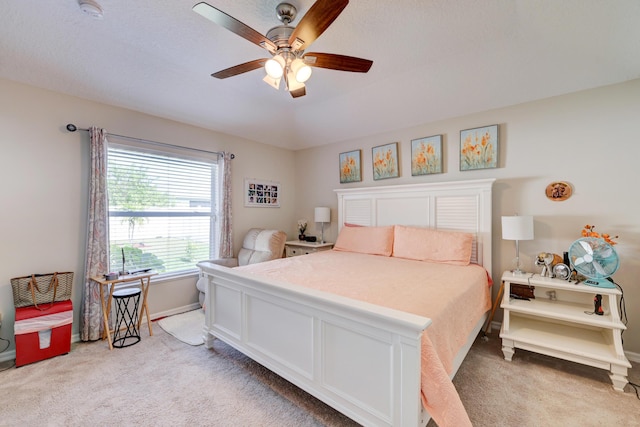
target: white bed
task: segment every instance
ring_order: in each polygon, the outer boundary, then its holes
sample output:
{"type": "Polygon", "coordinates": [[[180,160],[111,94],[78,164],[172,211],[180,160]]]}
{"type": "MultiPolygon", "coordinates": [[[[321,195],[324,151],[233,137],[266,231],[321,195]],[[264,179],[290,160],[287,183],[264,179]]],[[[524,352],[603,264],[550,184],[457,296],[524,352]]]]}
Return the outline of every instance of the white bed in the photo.
{"type": "MultiPolygon", "coordinates": [[[[211,348],[214,338],[219,338],[296,385],[363,425],[377,425],[414,426],[425,425],[430,417],[422,407],[420,395],[421,355],[421,338],[431,319],[280,281],[263,278],[259,280],[254,276],[207,262],[197,264],[207,281],[206,316],[204,332],[205,344],[211,348]],[[354,375],[345,375],[346,366],[354,375]],[[353,381],[364,377],[367,381],[353,381]]],[[[403,224],[445,230],[470,232],[474,236],[472,260],[491,272],[491,190],[494,179],[335,190],[338,197],[338,225],[349,223],[372,226],[403,224]]],[[[486,313],[473,330],[453,362],[452,377],[457,370],[486,319],[486,313]]]]}

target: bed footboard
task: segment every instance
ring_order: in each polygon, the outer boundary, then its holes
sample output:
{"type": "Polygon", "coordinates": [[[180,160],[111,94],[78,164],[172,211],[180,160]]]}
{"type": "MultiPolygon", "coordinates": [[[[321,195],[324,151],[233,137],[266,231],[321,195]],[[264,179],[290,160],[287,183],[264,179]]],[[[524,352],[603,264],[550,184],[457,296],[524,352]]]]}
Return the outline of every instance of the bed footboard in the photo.
{"type": "Polygon", "coordinates": [[[420,396],[420,354],[422,333],[431,323],[430,319],[401,312],[302,287],[270,281],[260,281],[231,269],[206,262],[197,264],[207,281],[206,312],[204,333],[205,343],[210,349],[214,338],[219,338],[266,367],[361,424],[370,425],[418,426],[426,424],[427,415],[423,414],[420,396]]]}

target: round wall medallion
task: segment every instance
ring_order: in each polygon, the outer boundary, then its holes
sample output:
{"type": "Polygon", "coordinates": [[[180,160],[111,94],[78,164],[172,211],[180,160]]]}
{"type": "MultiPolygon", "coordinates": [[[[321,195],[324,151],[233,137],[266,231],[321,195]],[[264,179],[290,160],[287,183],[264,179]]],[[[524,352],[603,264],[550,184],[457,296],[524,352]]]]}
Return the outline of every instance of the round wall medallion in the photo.
{"type": "Polygon", "coordinates": [[[553,201],[563,201],[567,199],[572,195],[572,189],[569,183],[563,182],[553,182],[547,186],[545,192],[547,198],[553,201]]]}

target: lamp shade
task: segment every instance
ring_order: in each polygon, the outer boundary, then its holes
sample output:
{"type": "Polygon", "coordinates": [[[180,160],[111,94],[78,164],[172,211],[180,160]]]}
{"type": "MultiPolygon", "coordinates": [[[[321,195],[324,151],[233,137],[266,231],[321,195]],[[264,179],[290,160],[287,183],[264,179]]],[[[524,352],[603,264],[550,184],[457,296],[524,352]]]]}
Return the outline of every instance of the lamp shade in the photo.
{"type": "Polygon", "coordinates": [[[314,220],[315,222],[326,223],[330,222],[330,208],[328,207],[316,207],[315,209],[314,216],[314,220]]]}
{"type": "Polygon", "coordinates": [[[534,231],[533,216],[502,216],[502,238],[505,240],[534,240],[534,231]]]}
{"type": "Polygon", "coordinates": [[[267,73],[270,77],[274,79],[278,79],[282,77],[284,72],[285,61],[283,57],[279,55],[275,55],[274,57],[266,61],[265,65],[265,69],[267,73]]]}
{"type": "Polygon", "coordinates": [[[312,71],[311,67],[305,64],[303,60],[298,58],[293,61],[291,65],[291,69],[293,73],[296,80],[301,83],[305,82],[310,78],[312,71]]]}

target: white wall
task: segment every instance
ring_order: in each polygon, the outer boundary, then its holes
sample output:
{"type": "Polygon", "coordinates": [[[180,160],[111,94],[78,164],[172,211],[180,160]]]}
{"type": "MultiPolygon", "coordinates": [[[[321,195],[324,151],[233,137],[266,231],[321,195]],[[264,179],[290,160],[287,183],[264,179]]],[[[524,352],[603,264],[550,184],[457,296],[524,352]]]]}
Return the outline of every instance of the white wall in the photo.
{"type": "MultiPolygon", "coordinates": [[[[325,228],[325,239],[335,241],[337,230],[337,202],[333,189],[361,186],[386,185],[495,177],[493,211],[493,277],[498,281],[503,270],[510,268],[515,252],[514,242],[501,240],[500,216],[517,213],[535,216],[535,240],[520,242],[520,252],[528,271],[539,271],[532,262],[536,254],[543,251],[562,254],[579,235],[584,224],[596,224],[596,230],[620,236],[616,247],[621,259],[621,267],[613,277],[623,287],[629,323],[623,338],[626,352],[640,353],[640,314],[636,308],[640,305],[640,196],[637,185],[640,178],[640,143],[637,122],[640,110],[640,80],[452,119],[297,152],[295,162],[297,187],[295,216],[312,220],[314,206],[330,206],[332,210],[332,224],[325,228]],[[459,130],[493,124],[500,124],[499,169],[459,172],[459,130]],[[443,133],[444,174],[412,177],[410,167],[410,140],[443,133]],[[399,141],[400,178],[372,181],[371,147],[399,141]],[[338,153],[362,149],[363,181],[359,183],[339,184],[338,153]],[[545,187],[553,181],[568,181],[574,188],[574,195],[565,202],[552,202],[545,197],[545,187]]],[[[310,233],[320,234],[320,225],[311,224],[310,233]]]]}
{"type": "MultiPolygon", "coordinates": [[[[314,206],[331,206],[333,223],[325,227],[325,237],[333,242],[337,233],[335,188],[495,177],[493,215],[494,236],[493,277],[497,279],[509,267],[514,254],[514,243],[500,240],[500,216],[517,213],[534,215],[536,240],[521,243],[521,253],[530,271],[535,271],[532,258],[540,251],[562,252],[575,240],[584,224],[596,224],[598,230],[620,235],[617,248],[623,264],[614,279],[624,287],[630,329],[623,334],[626,351],[640,354],[640,316],[635,308],[640,304],[640,232],[637,161],[640,153],[635,121],[640,110],[640,80],[448,120],[326,146],[293,152],[139,113],[63,95],[0,79],[0,201],[0,311],[3,321],[0,336],[13,340],[13,306],[9,278],[36,272],[73,269],[77,274],[74,291],[74,333],[78,333],[78,313],[82,293],[79,276],[83,270],[88,168],[88,137],[85,132],[68,133],[64,128],[70,121],[81,127],[96,125],[114,133],[205,149],[230,151],[238,155],[233,164],[234,208],[234,242],[237,249],[245,230],[256,225],[284,230],[294,239],[298,217],[312,221],[314,206]],[[458,170],[459,130],[492,124],[500,124],[500,168],[488,170],[462,172],[458,170]],[[444,133],[445,173],[422,177],[410,176],[410,139],[444,133]],[[244,208],[242,196],[243,179],[247,177],[279,181],[282,185],[281,208],[244,208]],[[373,182],[371,168],[371,147],[392,142],[400,142],[401,177],[373,182]],[[338,154],[362,148],[363,182],[339,185],[338,154]],[[560,179],[572,183],[575,195],[565,202],[550,202],[543,194],[547,184],[560,179]]],[[[149,293],[152,316],[197,301],[192,278],[155,284],[149,293]]],[[[319,225],[310,223],[309,233],[320,235],[319,225]]]]}
{"type": "MultiPolygon", "coordinates": [[[[68,133],[64,128],[68,122],[84,128],[94,125],[116,134],[215,151],[230,151],[236,155],[233,165],[234,246],[237,251],[246,230],[254,226],[282,229],[294,237],[294,152],[119,108],[67,96],[0,79],[0,201],[0,311],[3,323],[0,336],[13,341],[14,311],[10,278],[35,273],[58,271],[75,271],[73,334],[78,333],[82,289],[86,228],[89,153],[87,132],[68,133]],[[281,183],[282,208],[244,208],[242,198],[244,177],[277,181],[281,183]]],[[[197,302],[196,277],[153,283],[149,295],[151,317],[197,302]]]]}

